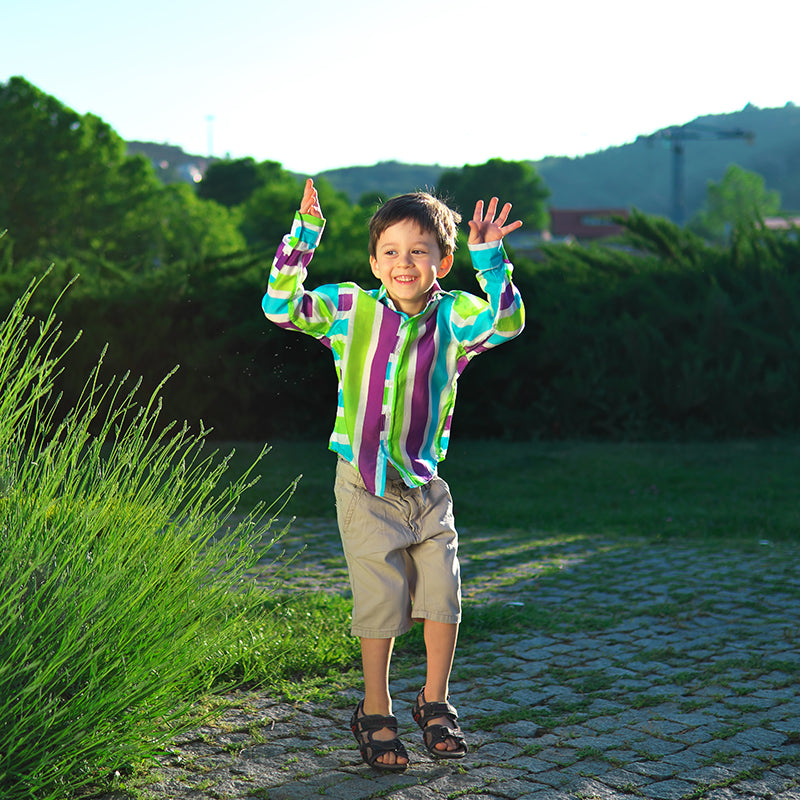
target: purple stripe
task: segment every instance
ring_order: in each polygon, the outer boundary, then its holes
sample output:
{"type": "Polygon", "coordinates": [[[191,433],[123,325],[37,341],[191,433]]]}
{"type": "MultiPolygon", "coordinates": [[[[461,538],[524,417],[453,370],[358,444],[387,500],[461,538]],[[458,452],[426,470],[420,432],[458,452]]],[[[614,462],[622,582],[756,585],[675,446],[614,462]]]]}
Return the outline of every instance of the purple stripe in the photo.
{"type": "Polygon", "coordinates": [[[277,326],[283,329],[294,331],[302,331],[302,329],[294,323],[290,321],[278,321],[272,320],[277,326]]]}
{"type": "Polygon", "coordinates": [[[358,456],[358,467],[368,492],[375,493],[377,478],[377,461],[380,445],[383,398],[388,360],[394,348],[400,321],[400,315],[386,312],[380,305],[375,311],[381,316],[376,352],[371,363],[364,365],[367,372],[367,393],[365,406],[363,438],[358,456]]]}
{"type": "Polygon", "coordinates": [[[307,293],[302,296],[301,303],[300,312],[305,318],[309,320],[313,319],[314,313],[314,301],[312,295],[307,293]]]}
{"type": "Polygon", "coordinates": [[[411,423],[406,440],[406,452],[416,462],[425,441],[425,432],[431,411],[432,370],[435,366],[436,350],[435,332],[437,325],[437,315],[431,314],[426,321],[424,331],[418,339],[416,351],[417,361],[414,373],[409,375],[409,379],[413,380],[410,414],[411,423]]]}
{"type": "Polygon", "coordinates": [[[339,289],[338,306],[338,311],[343,312],[351,310],[353,303],[353,296],[352,292],[346,291],[339,289]]]}
{"type": "Polygon", "coordinates": [[[312,252],[303,252],[295,250],[291,250],[287,253],[282,245],[277,252],[273,264],[273,268],[279,271],[285,267],[296,267],[299,265],[303,267],[307,267],[313,254],[312,252]]]}
{"type": "Polygon", "coordinates": [[[514,288],[509,282],[500,297],[500,309],[504,310],[516,304],[514,288]]]}

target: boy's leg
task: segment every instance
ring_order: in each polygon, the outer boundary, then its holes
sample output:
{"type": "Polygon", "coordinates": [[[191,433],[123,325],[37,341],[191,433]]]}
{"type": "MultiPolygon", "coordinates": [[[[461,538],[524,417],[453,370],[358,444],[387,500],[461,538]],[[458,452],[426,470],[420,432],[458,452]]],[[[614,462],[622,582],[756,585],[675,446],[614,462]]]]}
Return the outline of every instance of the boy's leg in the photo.
{"type": "MultiPolygon", "coordinates": [[[[391,715],[392,711],[389,687],[389,667],[395,638],[383,639],[374,639],[361,637],[362,662],[364,678],[364,697],[363,710],[366,715],[378,714],[384,716],[391,715]]],[[[408,759],[401,757],[394,753],[385,753],[377,759],[384,764],[408,763],[408,759]]],[[[397,735],[387,728],[374,732],[374,739],[388,741],[397,735]]]]}
{"type": "MultiPolygon", "coordinates": [[[[426,702],[443,702],[447,700],[449,693],[449,679],[452,667],[455,651],[458,632],[458,624],[444,623],[426,619],[424,623],[424,635],[427,657],[427,670],[426,683],[424,689],[424,698],[426,702]]],[[[458,749],[456,742],[448,737],[445,742],[435,744],[436,749],[450,751],[458,749]]],[[[448,720],[443,717],[431,720],[428,724],[448,724],[448,720]]]]}

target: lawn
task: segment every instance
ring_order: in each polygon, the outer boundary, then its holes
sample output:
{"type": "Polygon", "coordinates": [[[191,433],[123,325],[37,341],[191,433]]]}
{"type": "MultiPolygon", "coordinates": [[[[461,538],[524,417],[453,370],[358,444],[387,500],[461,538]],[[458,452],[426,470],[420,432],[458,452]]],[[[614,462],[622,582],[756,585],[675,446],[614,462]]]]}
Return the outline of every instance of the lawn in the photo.
{"type": "MultiPolygon", "coordinates": [[[[451,485],[460,527],[516,528],[553,535],[595,534],[658,537],[720,537],[724,539],[792,539],[800,537],[800,505],[797,501],[800,482],[800,438],[705,443],[638,443],[455,441],[440,473],[451,485]]],[[[333,492],[335,458],[323,440],[291,442],[277,440],[263,462],[262,480],[244,496],[244,505],[279,495],[299,474],[303,476],[285,511],[297,517],[334,517],[333,492]]],[[[220,452],[237,449],[231,466],[234,473],[252,460],[261,446],[255,443],[219,443],[220,452]]]]}

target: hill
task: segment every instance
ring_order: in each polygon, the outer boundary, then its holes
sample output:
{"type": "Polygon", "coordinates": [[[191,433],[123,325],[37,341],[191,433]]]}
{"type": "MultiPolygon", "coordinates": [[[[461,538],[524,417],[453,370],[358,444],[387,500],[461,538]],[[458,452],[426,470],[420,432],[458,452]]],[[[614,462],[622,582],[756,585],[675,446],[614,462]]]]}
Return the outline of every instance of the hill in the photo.
{"type": "Polygon", "coordinates": [[[406,164],[395,161],[387,161],[371,166],[359,166],[326,171],[320,174],[337,189],[346,193],[352,202],[357,202],[365,195],[374,195],[384,198],[412,191],[430,189],[434,187],[444,168],[437,165],[420,165],[406,164]]]}
{"type": "MultiPolygon", "coordinates": [[[[779,190],[785,210],[800,210],[800,108],[788,103],[782,108],[760,109],[750,105],[735,113],[699,117],[688,124],[724,131],[740,129],[752,132],[755,137],[750,145],[743,139],[687,141],[684,155],[686,208],[689,216],[704,203],[708,181],[719,181],[730,163],[763,175],[767,189],[779,190]]],[[[576,158],[548,158],[535,164],[552,193],[551,204],[556,207],[636,207],[648,213],[668,216],[671,210],[672,156],[669,141],[641,138],[635,142],[576,158]]]]}
{"type": "MultiPolygon", "coordinates": [[[[708,181],[720,181],[728,165],[733,163],[764,176],[767,189],[780,191],[785,211],[800,211],[800,109],[791,102],[780,108],[760,108],[750,105],[737,112],[699,117],[687,124],[718,131],[745,130],[755,134],[752,143],[739,139],[688,141],[685,146],[684,165],[685,175],[684,192],[687,217],[700,208],[705,200],[708,181]]],[[[633,142],[578,157],[551,157],[533,162],[551,192],[550,205],[557,208],[634,207],[651,214],[669,216],[672,208],[672,157],[669,140],[657,138],[665,129],[633,142]]],[[[387,160],[371,166],[356,166],[326,171],[319,174],[356,203],[366,195],[388,196],[434,186],[445,168],[438,165],[407,164],[387,160]]],[[[189,156],[178,148],[141,142],[129,142],[129,153],[144,153],[156,164],[164,180],[196,180],[209,161],[199,156],[189,156]]]]}
{"type": "MultiPolygon", "coordinates": [[[[699,117],[688,124],[724,131],[739,129],[750,131],[756,136],[750,145],[744,139],[687,141],[684,154],[686,210],[690,216],[704,203],[708,181],[720,181],[729,163],[763,175],[767,188],[780,191],[785,210],[800,210],[800,108],[788,103],[782,108],[761,109],[750,105],[737,112],[699,117]]],[[[574,158],[553,157],[533,162],[551,192],[550,205],[559,208],[599,207],[635,207],[648,213],[667,216],[671,213],[672,157],[668,141],[642,137],[637,141],[574,158]]],[[[353,167],[321,173],[337,188],[345,192],[354,202],[366,192],[380,192],[384,195],[409,191],[435,183],[443,169],[437,166],[406,165],[387,161],[370,167],[353,167]]]]}

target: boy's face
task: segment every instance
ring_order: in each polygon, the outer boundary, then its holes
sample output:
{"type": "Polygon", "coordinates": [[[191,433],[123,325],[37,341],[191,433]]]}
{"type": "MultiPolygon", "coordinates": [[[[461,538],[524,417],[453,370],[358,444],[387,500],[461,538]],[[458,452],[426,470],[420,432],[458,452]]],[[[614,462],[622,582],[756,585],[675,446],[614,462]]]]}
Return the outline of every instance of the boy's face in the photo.
{"type": "Polygon", "coordinates": [[[410,316],[420,313],[426,305],[429,292],[436,278],[444,277],[452,266],[453,255],[442,256],[436,238],[432,233],[424,232],[412,220],[402,220],[386,228],[378,239],[375,256],[369,258],[374,275],[380,279],[396,308],[410,316]]]}

